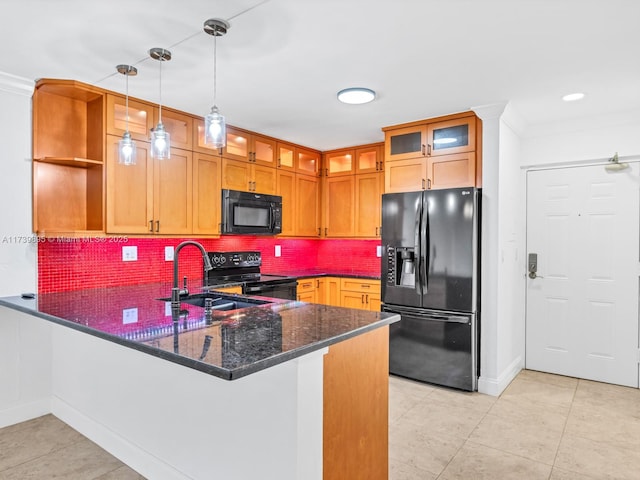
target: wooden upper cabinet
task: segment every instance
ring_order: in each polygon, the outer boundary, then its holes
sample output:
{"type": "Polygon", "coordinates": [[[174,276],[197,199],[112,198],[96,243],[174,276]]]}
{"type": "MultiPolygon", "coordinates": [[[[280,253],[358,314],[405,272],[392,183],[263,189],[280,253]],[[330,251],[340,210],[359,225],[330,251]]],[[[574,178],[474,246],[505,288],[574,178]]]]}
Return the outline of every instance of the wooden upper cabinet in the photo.
{"type": "Polygon", "coordinates": [[[474,116],[427,124],[427,156],[435,156],[452,154],[475,151],[476,147],[476,131],[475,133],[476,119],[474,116]]]}
{"type": "Polygon", "coordinates": [[[193,157],[193,234],[220,234],[221,198],[221,159],[217,156],[204,154],[199,152],[194,152],[193,157]]]}
{"type": "Polygon", "coordinates": [[[276,173],[277,184],[276,187],[276,194],[282,197],[282,228],[280,236],[291,236],[295,235],[295,230],[294,219],[296,218],[298,207],[297,202],[296,173],[286,170],[278,169],[276,173]]]}
{"type": "Polygon", "coordinates": [[[390,193],[416,191],[427,189],[427,160],[419,157],[411,159],[391,162],[386,162],[384,178],[385,184],[384,193],[390,193]]]}
{"type": "Polygon", "coordinates": [[[104,232],[103,197],[105,143],[105,127],[104,123],[105,95],[100,89],[76,81],[43,79],[37,82],[33,96],[32,130],[33,150],[32,180],[33,208],[33,230],[41,235],[84,232],[104,232]]]}
{"type": "Polygon", "coordinates": [[[427,148],[427,126],[424,124],[389,130],[385,132],[385,157],[386,161],[394,161],[426,156],[427,148]]]}
{"type": "Polygon", "coordinates": [[[356,148],[355,153],[355,173],[359,174],[364,173],[384,172],[383,151],[384,144],[377,144],[379,145],[365,146],[367,147],[356,148]]]}
{"type": "Polygon", "coordinates": [[[298,202],[297,202],[295,222],[295,236],[303,236],[316,237],[320,236],[320,223],[319,219],[320,201],[319,178],[308,175],[304,175],[296,174],[296,186],[298,202]]]}
{"type": "Polygon", "coordinates": [[[289,144],[281,142],[277,142],[276,157],[276,164],[277,168],[284,170],[295,171],[296,167],[295,156],[295,147],[289,144]]]}
{"type": "Polygon", "coordinates": [[[189,234],[192,230],[192,152],[172,148],[170,160],[153,160],[150,156],[148,143],[140,142],[137,146],[136,164],[132,165],[122,165],[118,163],[117,149],[120,136],[107,136],[107,206],[107,233],[146,234],[189,234]]]}
{"type": "Polygon", "coordinates": [[[355,215],[354,236],[359,237],[379,237],[381,224],[381,199],[383,187],[382,182],[382,173],[371,173],[355,175],[355,215]]]}
{"type": "Polygon", "coordinates": [[[355,150],[351,149],[347,149],[345,150],[337,150],[326,152],[323,156],[324,161],[323,165],[323,176],[329,177],[345,175],[351,175],[355,173],[355,150]]]}
{"type": "Polygon", "coordinates": [[[267,194],[275,194],[277,183],[276,169],[262,166],[243,161],[224,158],[222,160],[222,188],[267,194]]]}
{"type": "Polygon", "coordinates": [[[125,132],[128,126],[129,131],[133,139],[139,141],[149,142],[150,138],[150,130],[155,126],[154,121],[154,105],[129,98],[128,107],[128,124],[127,119],[126,98],[123,96],[112,94],[107,94],[107,133],[111,135],[122,136],[125,132]]]}
{"type": "Polygon", "coordinates": [[[276,140],[263,136],[251,133],[232,127],[227,127],[227,144],[223,149],[222,155],[226,158],[245,161],[271,167],[276,167],[277,161],[277,157],[276,140]]]}
{"type": "Polygon", "coordinates": [[[299,147],[295,147],[295,152],[296,172],[308,175],[318,176],[321,166],[321,156],[319,152],[299,147]]]}
{"type": "Polygon", "coordinates": [[[355,203],[355,188],[354,181],[355,177],[351,175],[326,179],[325,186],[324,201],[325,205],[324,220],[325,218],[324,233],[326,237],[350,237],[354,235],[354,216],[356,212],[355,203]]]}
{"type": "MultiPolygon", "coordinates": [[[[192,150],[193,146],[193,125],[194,121],[192,116],[181,112],[162,107],[162,122],[166,130],[170,135],[170,139],[171,147],[187,150],[192,150]]],[[[157,125],[160,113],[158,108],[154,108],[154,115],[153,126],[157,125]]]]}
{"type": "Polygon", "coordinates": [[[429,159],[427,163],[427,188],[432,189],[441,189],[474,186],[476,183],[476,157],[474,152],[437,156],[429,159]]]}

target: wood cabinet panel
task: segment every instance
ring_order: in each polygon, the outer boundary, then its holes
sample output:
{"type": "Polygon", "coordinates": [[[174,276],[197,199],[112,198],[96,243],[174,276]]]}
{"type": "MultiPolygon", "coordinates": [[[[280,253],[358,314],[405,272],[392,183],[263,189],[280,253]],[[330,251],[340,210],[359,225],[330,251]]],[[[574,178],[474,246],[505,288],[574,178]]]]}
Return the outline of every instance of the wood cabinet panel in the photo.
{"type": "Polygon", "coordinates": [[[427,174],[427,164],[426,159],[420,157],[412,159],[389,162],[385,163],[385,187],[384,192],[388,193],[418,191],[426,188],[427,174]]]}
{"type": "Polygon", "coordinates": [[[262,165],[251,165],[251,173],[253,184],[252,191],[264,194],[275,195],[277,190],[277,171],[275,168],[260,166],[262,165]]]}
{"type": "Polygon", "coordinates": [[[192,158],[192,152],[171,148],[171,158],[154,162],[154,189],[153,193],[155,233],[188,234],[192,232],[192,175],[193,171],[192,158]]]}
{"type": "Polygon", "coordinates": [[[388,480],[388,371],[389,327],[386,326],[331,346],[324,360],[324,378],[323,395],[324,401],[323,424],[323,480],[361,479],[366,480],[388,480]]]}
{"type": "Polygon", "coordinates": [[[221,161],[220,157],[194,152],[193,157],[193,233],[210,235],[220,233],[221,197],[221,161]]]}
{"type": "Polygon", "coordinates": [[[355,150],[351,149],[344,150],[337,150],[325,153],[323,156],[323,173],[325,177],[328,177],[344,175],[351,175],[355,173],[355,150]]]}
{"type": "Polygon", "coordinates": [[[288,170],[277,169],[277,189],[276,194],[282,196],[282,225],[281,236],[291,236],[295,234],[294,220],[297,213],[297,201],[296,174],[288,170]]]}
{"type": "Polygon", "coordinates": [[[376,144],[378,145],[367,146],[355,149],[355,173],[358,174],[367,173],[384,172],[384,167],[383,154],[384,144],[376,144]]]}
{"type": "Polygon", "coordinates": [[[428,186],[432,189],[454,188],[457,187],[474,186],[476,182],[476,171],[475,152],[446,155],[430,158],[428,161],[428,186]]]}
{"type": "Polygon", "coordinates": [[[354,308],[375,311],[380,311],[381,284],[379,280],[372,280],[353,278],[341,278],[341,306],[350,308],[354,308]]]}
{"type": "MultiPolygon", "coordinates": [[[[190,115],[168,108],[162,108],[162,121],[166,131],[170,133],[170,139],[171,147],[186,150],[192,150],[193,146],[193,119],[190,115]]],[[[154,127],[159,122],[159,109],[154,107],[154,127]]]]}
{"type": "Polygon", "coordinates": [[[149,225],[153,220],[153,161],[149,155],[149,143],[137,142],[137,157],[135,165],[122,165],[118,163],[118,143],[121,137],[109,135],[107,139],[106,188],[106,202],[107,222],[106,229],[108,233],[117,233],[140,234],[153,233],[154,225],[149,225]]]}
{"type": "Polygon", "coordinates": [[[316,237],[320,235],[319,212],[319,179],[316,177],[296,174],[296,186],[298,198],[297,209],[295,221],[295,235],[302,236],[316,237]]]}
{"type": "Polygon", "coordinates": [[[306,278],[297,281],[297,294],[298,300],[310,303],[318,303],[318,297],[315,278],[306,278]]]}
{"type": "Polygon", "coordinates": [[[321,157],[319,152],[298,147],[295,147],[296,172],[308,175],[317,176],[319,175],[319,170],[321,167],[321,157]]]}
{"type": "MultiPolygon", "coordinates": [[[[150,138],[150,131],[154,126],[154,105],[145,102],[129,98],[129,106],[128,126],[132,139],[139,141],[148,142],[150,138]]],[[[127,127],[126,100],[124,96],[109,93],[107,96],[107,133],[113,135],[121,137],[125,132],[127,127]]]]}
{"type": "Polygon", "coordinates": [[[382,179],[380,173],[373,173],[369,174],[361,174],[355,176],[355,229],[354,234],[358,237],[377,237],[380,235],[381,217],[381,211],[382,179]]]}
{"type": "Polygon", "coordinates": [[[348,176],[329,178],[325,179],[325,236],[330,237],[349,237],[354,235],[355,195],[355,179],[353,175],[348,176]]]}
{"type": "Polygon", "coordinates": [[[251,165],[245,161],[222,158],[222,189],[228,189],[246,191],[250,191],[251,174],[251,165]]]}
{"type": "Polygon", "coordinates": [[[289,144],[281,142],[277,142],[277,167],[286,170],[295,171],[295,147],[289,144]]]}

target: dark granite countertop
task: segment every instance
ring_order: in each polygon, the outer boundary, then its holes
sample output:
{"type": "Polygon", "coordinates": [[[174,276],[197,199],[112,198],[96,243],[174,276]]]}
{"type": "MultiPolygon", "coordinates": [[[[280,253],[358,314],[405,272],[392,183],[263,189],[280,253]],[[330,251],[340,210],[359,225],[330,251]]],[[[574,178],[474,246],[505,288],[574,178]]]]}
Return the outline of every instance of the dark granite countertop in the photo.
{"type": "MultiPolygon", "coordinates": [[[[236,310],[213,312],[210,320],[205,317],[203,308],[182,302],[180,315],[172,314],[169,302],[158,300],[170,296],[170,288],[165,284],[148,284],[40,294],[33,299],[26,299],[19,296],[0,298],[1,305],[71,328],[228,380],[233,380],[290,360],[399,320],[398,315],[314,304],[280,299],[269,299],[271,303],[236,310]]],[[[230,294],[221,294],[225,299],[264,299],[230,294]]]]}
{"type": "Polygon", "coordinates": [[[294,277],[299,279],[303,278],[329,276],[333,277],[354,278],[358,278],[376,280],[380,280],[380,274],[374,275],[368,272],[348,271],[336,271],[318,270],[315,269],[311,270],[296,270],[284,271],[280,270],[275,272],[267,272],[270,274],[294,277]]]}

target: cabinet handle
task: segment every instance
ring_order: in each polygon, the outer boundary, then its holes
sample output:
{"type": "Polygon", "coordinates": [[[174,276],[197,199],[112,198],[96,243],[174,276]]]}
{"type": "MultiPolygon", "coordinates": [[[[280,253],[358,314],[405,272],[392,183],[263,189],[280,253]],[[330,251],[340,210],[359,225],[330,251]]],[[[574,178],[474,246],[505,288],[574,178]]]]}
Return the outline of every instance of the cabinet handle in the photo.
{"type": "Polygon", "coordinates": [[[368,293],[366,296],[366,304],[370,304],[369,303],[368,293]]]}
{"type": "Polygon", "coordinates": [[[361,284],[361,288],[370,288],[370,285],[366,284],[361,284]]]}
{"type": "Polygon", "coordinates": [[[431,189],[431,179],[428,179],[427,181],[427,185],[428,189],[431,189]]]}
{"type": "Polygon", "coordinates": [[[149,232],[153,233],[153,220],[149,220],[149,232]]]}
{"type": "Polygon", "coordinates": [[[424,157],[426,154],[426,150],[425,152],[426,146],[427,145],[423,144],[421,146],[421,152],[424,157]]]}
{"type": "Polygon", "coordinates": [[[378,228],[380,227],[375,227],[375,236],[378,236],[378,228]]]}
{"type": "Polygon", "coordinates": [[[318,228],[318,236],[321,236],[321,228],[318,228]]]}
{"type": "Polygon", "coordinates": [[[423,190],[426,189],[426,184],[425,179],[422,179],[422,188],[423,190]]]}
{"type": "Polygon", "coordinates": [[[329,228],[325,227],[325,236],[329,235],[328,234],[328,229],[329,228]]]}
{"type": "Polygon", "coordinates": [[[160,232],[159,231],[159,222],[160,224],[159,220],[156,220],[156,233],[160,232]]]}
{"type": "Polygon", "coordinates": [[[365,302],[365,296],[363,293],[361,296],[361,303],[364,304],[365,302]]]}
{"type": "Polygon", "coordinates": [[[316,282],[316,288],[319,288],[319,279],[317,279],[316,282]]]}
{"type": "Polygon", "coordinates": [[[427,156],[430,156],[431,154],[431,144],[428,144],[427,147],[427,156]]]}
{"type": "Polygon", "coordinates": [[[279,157],[277,160],[277,167],[280,168],[281,168],[281,160],[279,157]]]}

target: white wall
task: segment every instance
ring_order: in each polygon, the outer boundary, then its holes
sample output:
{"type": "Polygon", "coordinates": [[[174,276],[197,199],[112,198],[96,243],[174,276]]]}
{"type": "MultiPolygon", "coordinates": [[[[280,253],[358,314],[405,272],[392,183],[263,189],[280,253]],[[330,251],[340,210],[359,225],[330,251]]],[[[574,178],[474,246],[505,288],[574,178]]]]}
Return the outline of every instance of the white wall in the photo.
{"type": "Polygon", "coordinates": [[[0,126],[3,154],[0,163],[0,245],[0,296],[14,295],[26,291],[35,292],[37,287],[36,273],[37,269],[36,259],[37,248],[32,231],[31,164],[31,98],[33,91],[34,82],[0,72],[0,110],[3,114],[0,118],[0,126]]]}
{"type": "Polygon", "coordinates": [[[480,356],[481,370],[478,386],[479,392],[494,395],[500,394],[522,367],[524,360],[524,313],[522,265],[524,246],[524,232],[522,216],[520,163],[521,151],[520,138],[522,126],[517,114],[506,103],[473,108],[483,122],[483,166],[481,320],[480,356]]]}

